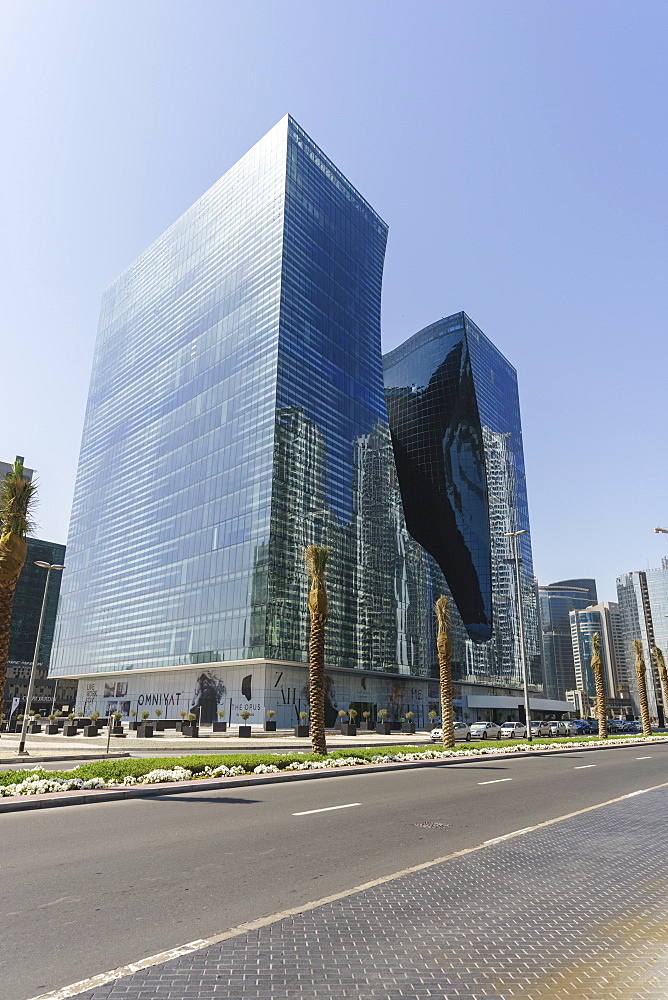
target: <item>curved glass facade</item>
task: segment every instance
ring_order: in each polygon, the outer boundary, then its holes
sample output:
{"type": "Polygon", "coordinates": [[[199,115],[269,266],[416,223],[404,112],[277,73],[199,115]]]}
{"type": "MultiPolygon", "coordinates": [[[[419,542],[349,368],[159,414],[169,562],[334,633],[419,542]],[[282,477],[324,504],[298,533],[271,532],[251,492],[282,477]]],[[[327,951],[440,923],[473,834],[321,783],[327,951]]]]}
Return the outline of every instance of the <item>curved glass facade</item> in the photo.
{"type": "Polygon", "coordinates": [[[456,657],[459,678],[477,682],[521,684],[518,607],[521,599],[524,612],[527,657],[531,682],[540,685],[542,677],[536,600],[529,531],[520,537],[522,595],[516,594],[509,542],[504,533],[528,527],[528,512],[516,371],[465,313],[458,313],[430,325],[384,357],[384,373],[391,434],[408,529],[421,544],[444,576],[466,631],[456,657]]]}

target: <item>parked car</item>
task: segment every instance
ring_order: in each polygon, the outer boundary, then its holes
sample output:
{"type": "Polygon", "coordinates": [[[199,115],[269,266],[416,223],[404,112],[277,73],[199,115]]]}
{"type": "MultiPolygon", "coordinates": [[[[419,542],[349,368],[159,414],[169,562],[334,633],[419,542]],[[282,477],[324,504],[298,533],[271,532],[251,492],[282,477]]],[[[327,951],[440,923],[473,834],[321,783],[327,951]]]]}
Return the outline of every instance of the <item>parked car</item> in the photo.
{"type": "Polygon", "coordinates": [[[486,721],[482,721],[471,724],[470,729],[472,738],[479,738],[484,740],[491,739],[501,739],[501,727],[494,722],[486,721]]]}
{"type": "Polygon", "coordinates": [[[613,719],[608,721],[608,728],[609,732],[623,733],[628,731],[628,723],[623,719],[613,719]]]}
{"type": "MultiPolygon", "coordinates": [[[[471,741],[471,731],[469,726],[464,722],[456,720],[454,724],[454,736],[455,740],[460,740],[471,741]]],[[[432,730],[430,736],[432,741],[437,742],[442,742],[443,736],[442,729],[441,727],[432,730]]]]}
{"type": "Polygon", "coordinates": [[[593,719],[589,718],[587,722],[589,726],[591,734],[598,734],[599,730],[599,724],[597,719],[593,719]]]}
{"type": "Polygon", "coordinates": [[[521,738],[526,737],[526,725],[518,721],[508,721],[501,726],[502,739],[506,739],[521,738]]]}
{"type": "Polygon", "coordinates": [[[543,737],[550,736],[550,724],[543,720],[536,720],[531,722],[531,732],[532,736],[543,737]]]}
{"type": "Polygon", "coordinates": [[[550,720],[549,724],[550,726],[550,737],[562,737],[568,735],[567,727],[565,722],[561,720],[550,720]]]}
{"type": "Polygon", "coordinates": [[[583,719],[577,719],[575,720],[571,720],[573,725],[575,726],[577,735],[588,735],[591,733],[591,729],[590,725],[588,721],[583,719]]]}
{"type": "Polygon", "coordinates": [[[635,733],[642,732],[642,723],[636,720],[630,722],[626,722],[627,730],[625,731],[635,733]]]}

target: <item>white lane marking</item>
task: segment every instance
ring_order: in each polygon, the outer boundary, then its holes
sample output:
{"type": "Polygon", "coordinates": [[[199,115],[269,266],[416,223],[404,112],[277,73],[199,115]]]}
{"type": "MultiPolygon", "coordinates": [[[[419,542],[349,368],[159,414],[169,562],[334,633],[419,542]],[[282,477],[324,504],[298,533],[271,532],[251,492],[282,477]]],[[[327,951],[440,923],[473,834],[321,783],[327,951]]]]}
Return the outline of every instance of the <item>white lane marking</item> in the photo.
{"type": "Polygon", "coordinates": [[[345,804],[300,812],[293,813],[292,816],[301,816],[347,808],[349,808],[362,805],[359,803],[349,803],[345,804]]]}
{"type": "Polygon", "coordinates": [[[84,992],[130,975],[136,971],[166,963],[172,959],[271,925],[289,917],[299,915],[396,880],[404,876],[429,869],[438,865],[485,849],[499,840],[506,840],[539,830],[645,793],[668,788],[668,781],[658,785],[636,791],[545,821],[493,840],[440,857],[428,862],[424,862],[326,897],[239,925],[220,934],[190,942],[174,949],[153,955],[138,961],[43,994],[33,997],[28,1000],[67,1000],[84,992]]]}
{"type": "Polygon", "coordinates": [[[514,780],[511,778],[504,778],[500,779],[495,779],[487,781],[478,782],[479,785],[485,785],[495,783],[505,782],[514,780]]]}
{"type": "Polygon", "coordinates": [[[635,759],[639,760],[652,759],[651,755],[649,756],[638,757],[635,759]]]}
{"type": "Polygon", "coordinates": [[[485,841],[484,844],[493,844],[507,839],[512,838],[531,831],[533,828],[529,827],[525,828],[485,841]]]}
{"type": "Polygon", "coordinates": [[[574,769],[585,769],[593,767],[594,767],[598,766],[594,764],[588,764],[590,765],[585,765],[575,766],[574,769]]]}

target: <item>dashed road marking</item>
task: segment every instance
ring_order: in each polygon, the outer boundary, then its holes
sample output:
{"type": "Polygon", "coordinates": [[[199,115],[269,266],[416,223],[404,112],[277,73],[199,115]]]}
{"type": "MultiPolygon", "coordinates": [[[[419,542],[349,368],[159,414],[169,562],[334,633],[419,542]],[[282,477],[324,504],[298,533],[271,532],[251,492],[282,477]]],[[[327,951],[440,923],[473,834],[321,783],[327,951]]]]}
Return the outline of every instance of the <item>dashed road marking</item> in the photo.
{"type": "Polygon", "coordinates": [[[349,808],[361,805],[360,803],[349,803],[340,805],[293,813],[292,816],[301,816],[341,809],[349,808]]]}
{"type": "Polygon", "coordinates": [[[480,785],[486,785],[496,783],[511,781],[514,780],[511,778],[504,778],[500,779],[496,779],[480,782],[477,783],[480,785]]]}

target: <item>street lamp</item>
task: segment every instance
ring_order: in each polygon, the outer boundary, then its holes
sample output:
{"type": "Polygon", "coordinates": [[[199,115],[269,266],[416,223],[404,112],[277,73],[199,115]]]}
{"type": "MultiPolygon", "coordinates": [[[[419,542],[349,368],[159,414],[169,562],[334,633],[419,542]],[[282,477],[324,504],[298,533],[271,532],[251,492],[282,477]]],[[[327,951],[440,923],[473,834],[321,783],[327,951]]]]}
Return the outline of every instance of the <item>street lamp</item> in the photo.
{"type": "Polygon", "coordinates": [[[521,586],[519,545],[518,540],[519,536],[527,532],[527,528],[512,532],[504,533],[504,537],[512,538],[513,557],[515,565],[516,585],[518,604],[518,618],[524,693],[526,734],[528,742],[532,741],[530,710],[525,644],[523,607],[521,586]]]}
{"type": "Polygon", "coordinates": [[[43,600],[33,660],[26,699],[26,703],[20,740],[17,754],[27,754],[25,747],[29,712],[32,700],[34,684],[46,608],[50,575],[52,570],[60,571],[64,570],[64,565],[50,564],[44,561],[36,561],[35,565],[47,569],[43,600]]]}
{"type": "Polygon", "coordinates": [[[668,534],[668,529],[659,527],[656,527],[654,530],[655,533],[664,533],[668,534]]]}

